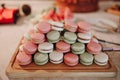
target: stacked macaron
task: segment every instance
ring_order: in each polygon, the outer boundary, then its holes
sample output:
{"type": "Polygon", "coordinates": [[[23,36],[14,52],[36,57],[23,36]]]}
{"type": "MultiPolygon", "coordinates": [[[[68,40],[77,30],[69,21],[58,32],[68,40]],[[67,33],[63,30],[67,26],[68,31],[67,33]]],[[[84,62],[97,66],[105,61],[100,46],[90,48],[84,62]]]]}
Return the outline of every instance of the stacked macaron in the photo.
{"type": "Polygon", "coordinates": [[[87,66],[92,64],[95,63],[98,65],[106,65],[108,61],[108,55],[107,55],[100,50],[102,49],[101,45],[92,38],[91,29],[91,25],[83,21],[78,23],[75,23],[69,20],[65,20],[65,22],[64,23],[60,22],[50,21],[42,21],[40,22],[31,29],[25,34],[21,44],[19,47],[19,52],[16,58],[17,62],[21,65],[27,65],[31,63],[32,61],[32,55],[33,57],[34,63],[37,65],[44,65],[48,63],[49,62],[55,64],[59,64],[63,62],[64,63],[69,66],[74,66],[78,64],[82,64],[87,66]]]}

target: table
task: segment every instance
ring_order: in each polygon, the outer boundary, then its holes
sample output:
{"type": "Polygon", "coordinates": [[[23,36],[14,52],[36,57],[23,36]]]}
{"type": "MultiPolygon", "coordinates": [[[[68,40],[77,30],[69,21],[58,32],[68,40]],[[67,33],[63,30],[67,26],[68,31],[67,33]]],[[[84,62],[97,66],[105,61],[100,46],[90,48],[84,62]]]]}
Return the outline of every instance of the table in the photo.
{"type": "MultiPolygon", "coordinates": [[[[31,25],[26,23],[23,19],[22,17],[16,25],[15,24],[7,25],[0,25],[0,75],[3,80],[9,80],[5,74],[5,70],[15,50],[20,40],[23,35],[27,30],[28,29],[32,26],[31,25]]],[[[107,13],[106,14],[103,10],[107,7],[108,7],[112,4],[116,2],[110,1],[108,3],[107,1],[107,5],[105,2],[100,2],[100,6],[101,6],[99,11],[98,12],[86,13],[75,14],[75,16],[76,16],[82,19],[93,18],[93,17],[95,18],[97,17],[109,19],[115,22],[117,22],[118,18],[117,16],[107,13]]],[[[41,78],[41,80],[63,80],[61,79],[66,80],[85,80],[83,79],[88,80],[92,80],[90,79],[95,80],[119,80],[120,78],[120,52],[110,52],[109,54],[118,70],[117,76],[114,78],[41,78]]],[[[0,1],[0,3],[5,3],[9,6],[10,5],[16,6],[20,5],[19,6],[24,3],[30,4],[32,7],[33,8],[33,12],[38,12],[40,11],[44,8],[46,8],[50,6],[53,2],[54,1],[32,1],[34,0],[29,1],[25,0],[27,1],[17,1],[11,0],[13,1],[8,1],[2,0],[4,1],[0,1]],[[40,6],[39,8],[37,7],[40,6]],[[45,4],[47,5],[44,5],[45,4]]],[[[39,79],[35,79],[33,80],[37,80],[39,79]]],[[[116,3],[118,3],[117,1],[116,3]]],[[[120,5],[120,2],[119,3],[120,5]]]]}

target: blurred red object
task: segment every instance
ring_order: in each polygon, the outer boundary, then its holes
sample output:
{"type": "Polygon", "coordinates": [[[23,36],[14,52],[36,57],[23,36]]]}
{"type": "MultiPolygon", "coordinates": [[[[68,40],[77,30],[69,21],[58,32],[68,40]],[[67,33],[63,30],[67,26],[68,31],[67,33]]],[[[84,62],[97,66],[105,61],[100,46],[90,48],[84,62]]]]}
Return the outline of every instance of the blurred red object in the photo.
{"type": "Polygon", "coordinates": [[[99,9],[99,5],[98,4],[99,0],[55,0],[55,4],[58,6],[63,6],[61,7],[65,6],[63,7],[68,7],[72,10],[70,11],[77,12],[90,12],[97,11],[99,9]]]}
{"type": "Polygon", "coordinates": [[[1,5],[2,7],[0,10],[0,24],[5,24],[16,23],[17,18],[18,16],[19,10],[17,9],[13,9],[5,8],[4,5],[5,4],[1,5]]]}
{"type": "Polygon", "coordinates": [[[60,7],[57,6],[53,7],[48,10],[46,15],[44,15],[43,19],[46,20],[60,21],[62,21],[66,19],[73,19],[74,17],[73,13],[72,13],[68,7],[60,7]]]}

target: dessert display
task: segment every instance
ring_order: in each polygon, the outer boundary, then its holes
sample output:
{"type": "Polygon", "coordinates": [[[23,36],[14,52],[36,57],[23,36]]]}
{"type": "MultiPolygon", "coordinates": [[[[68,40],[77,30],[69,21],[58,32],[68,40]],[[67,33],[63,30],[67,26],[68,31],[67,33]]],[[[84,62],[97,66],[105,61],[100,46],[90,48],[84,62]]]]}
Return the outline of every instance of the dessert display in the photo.
{"type": "Polygon", "coordinates": [[[64,7],[66,7],[66,6],[70,8],[72,10],[70,11],[77,12],[90,12],[98,10],[99,6],[98,8],[98,0],[56,0],[56,3],[55,1],[56,5],[64,7]]]}
{"type": "MultiPolygon", "coordinates": [[[[74,15],[73,14],[69,8],[67,7],[51,6],[53,7],[51,7],[47,9],[45,9],[38,14],[32,16],[35,16],[31,18],[30,21],[31,22],[34,24],[36,24],[44,20],[45,21],[50,21],[48,20],[56,21],[60,21],[64,22],[64,20],[69,19],[70,20],[74,20],[75,21],[74,15]]],[[[55,22],[51,22],[51,26],[52,24],[54,28],[52,29],[58,29],[59,28],[61,31],[61,26],[63,25],[58,22],[57,23],[55,22]],[[59,27],[57,27],[58,25],[59,27]]],[[[74,24],[69,24],[72,25],[74,24]]]]}
{"type": "Polygon", "coordinates": [[[49,63],[58,65],[62,63],[63,63],[67,66],[75,66],[79,64],[85,65],[86,66],[91,65],[94,63],[97,65],[102,66],[107,65],[108,59],[108,55],[100,50],[102,50],[102,49],[101,45],[92,38],[93,36],[91,32],[91,26],[89,23],[81,21],[77,23],[74,22],[70,20],[65,20],[65,22],[54,21],[50,20],[51,21],[42,21],[37,24],[25,34],[19,47],[19,51],[17,55],[16,60],[17,61],[19,65],[27,65],[31,63],[33,63],[40,66],[42,65],[43,66],[49,63]]]}

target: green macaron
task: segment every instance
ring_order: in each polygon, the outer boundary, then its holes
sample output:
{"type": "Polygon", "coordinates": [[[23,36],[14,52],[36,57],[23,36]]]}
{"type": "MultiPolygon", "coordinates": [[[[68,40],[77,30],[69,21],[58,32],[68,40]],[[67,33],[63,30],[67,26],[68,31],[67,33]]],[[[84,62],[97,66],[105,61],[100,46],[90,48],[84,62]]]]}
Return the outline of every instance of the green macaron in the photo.
{"type": "Polygon", "coordinates": [[[47,33],[47,38],[50,43],[55,43],[59,41],[60,39],[60,32],[54,30],[47,33]]]}
{"type": "Polygon", "coordinates": [[[35,52],[34,59],[35,64],[40,65],[45,65],[48,61],[48,54],[41,53],[37,52],[36,54],[35,52]]]}
{"type": "Polygon", "coordinates": [[[93,56],[93,55],[86,52],[80,55],[80,60],[81,64],[86,65],[92,65],[94,57],[93,56]]]}
{"type": "Polygon", "coordinates": [[[67,43],[72,44],[76,42],[77,37],[75,33],[71,32],[65,32],[64,35],[63,40],[67,43]]]}
{"type": "Polygon", "coordinates": [[[77,42],[73,44],[72,43],[71,48],[73,53],[76,54],[81,54],[85,52],[85,45],[82,43],[77,42]]]}

